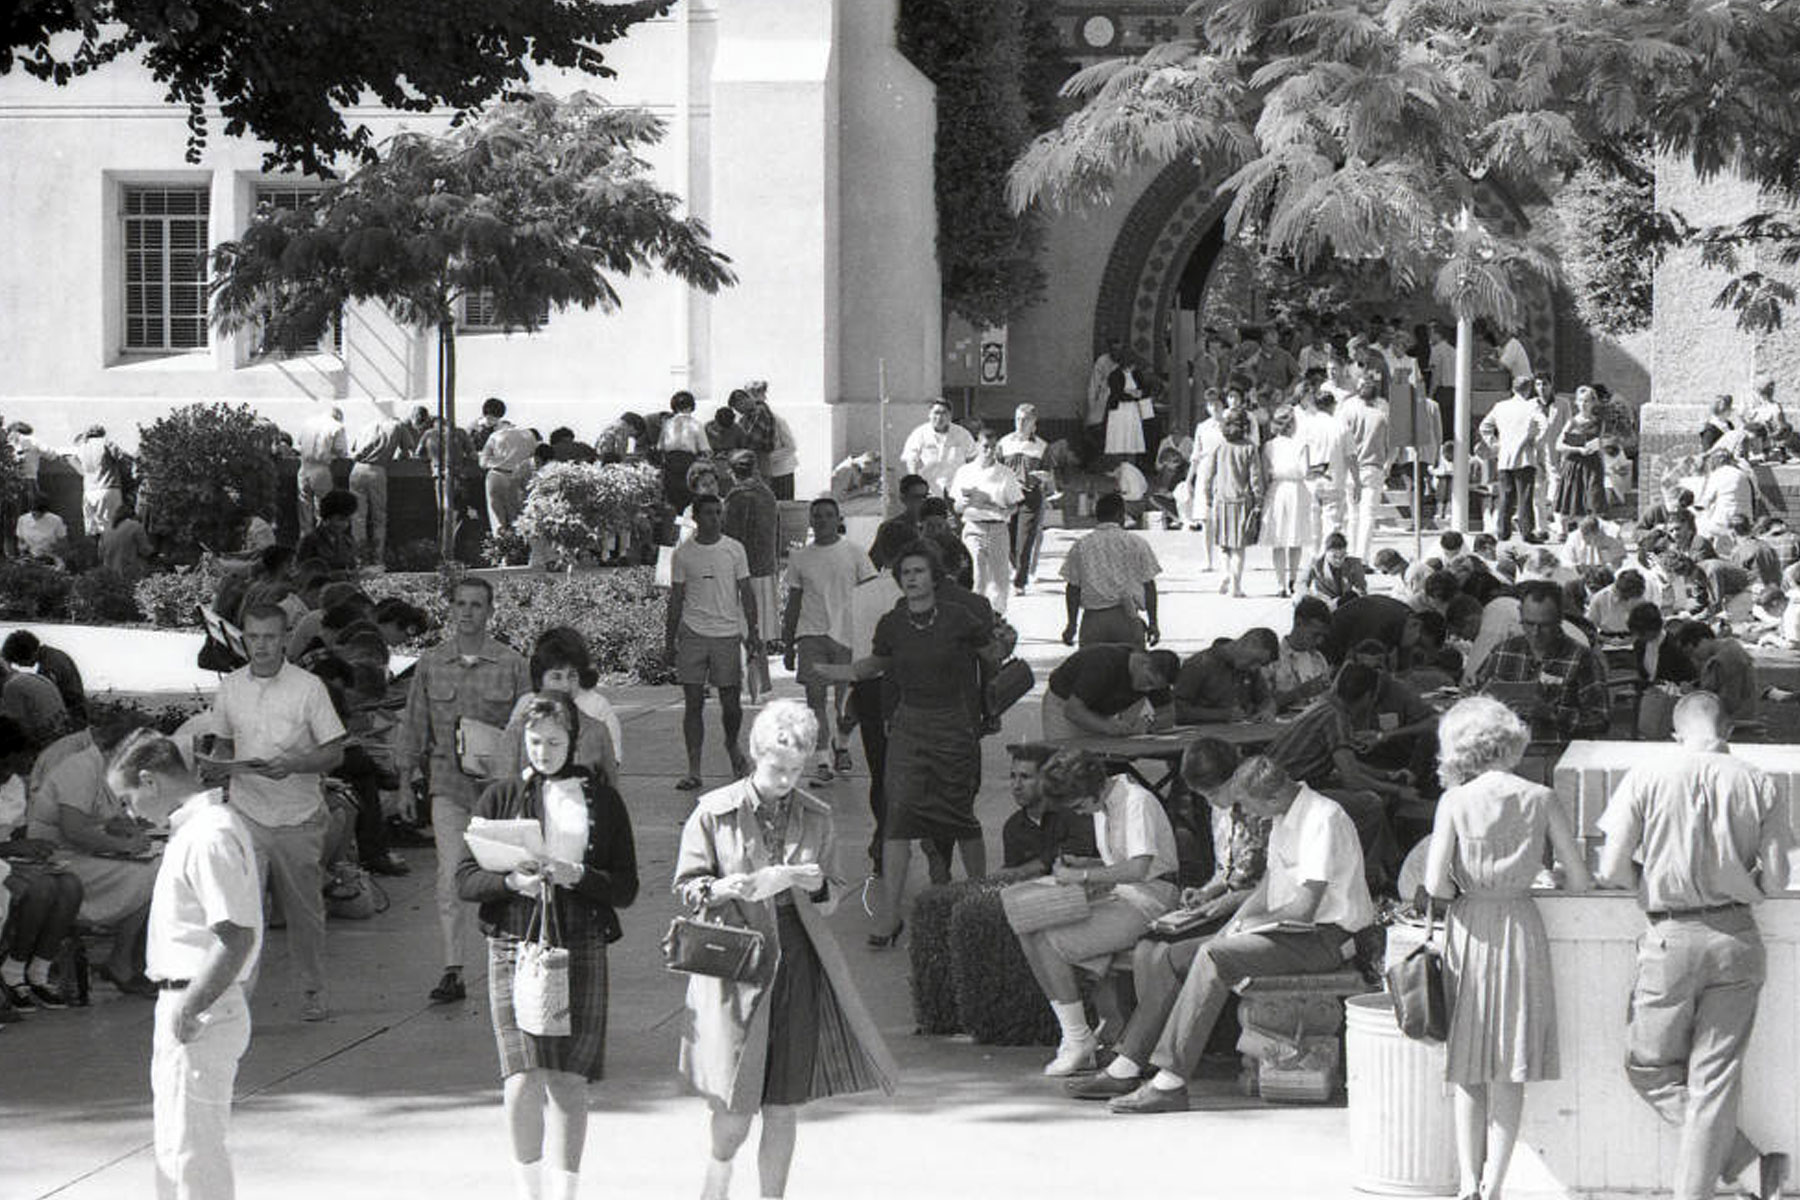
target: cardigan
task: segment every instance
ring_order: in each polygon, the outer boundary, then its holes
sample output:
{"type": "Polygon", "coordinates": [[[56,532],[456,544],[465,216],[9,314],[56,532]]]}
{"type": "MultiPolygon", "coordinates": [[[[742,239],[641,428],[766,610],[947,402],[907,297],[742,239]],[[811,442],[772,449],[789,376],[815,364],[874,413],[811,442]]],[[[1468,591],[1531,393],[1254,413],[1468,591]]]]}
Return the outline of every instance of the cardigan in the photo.
{"type": "MultiPolygon", "coordinates": [[[[566,777],[581,778],[588,803],[589,835],[583,860],[584,872],[577,884],[553,888],[556,922],[564,938],[580,937],[597,928],[609,944],[623,936],[615,910],[630,906],[640,887],[630,818],[618,793],[579,767],[566,777]]],[[[506,886],[504,874],[482,869],[466,846],[456,872],[458,894],[464,900],[478,902],[481,928],[488,937],[526,938],[538,904],[535,897],[515,893],[506,886]]],[[[531,773],[524,778],[493,783],[482,794],[472,815],[492,819],[543,819],[541,777],[531,773]]]]}

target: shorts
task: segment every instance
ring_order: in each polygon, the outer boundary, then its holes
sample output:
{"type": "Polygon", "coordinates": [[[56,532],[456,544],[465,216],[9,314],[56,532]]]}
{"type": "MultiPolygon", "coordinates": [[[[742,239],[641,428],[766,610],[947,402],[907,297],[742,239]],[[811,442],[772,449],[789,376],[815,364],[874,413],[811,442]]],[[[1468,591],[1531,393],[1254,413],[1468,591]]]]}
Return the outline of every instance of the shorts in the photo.
{"type": "Polygon", "coordinates": [[[816,684],[824,685],[830,682],[816,677],[816,668],[823,665],[849,665],[852,661],[852,653],[849,647],[837,642],[827,635],[808,635],[797,638],[796,649],[797,668],[795,680],[803,686],[816,684]]]}
{"type": "Polygon", "coordinates": [[[695,634],[684,627],[679,632],[676,645],[675,668],[678,682],[685,686],[711,686],[725,688],[740,688],[743,678],[743,640],[739,637],[706,637],[695,634]]]}

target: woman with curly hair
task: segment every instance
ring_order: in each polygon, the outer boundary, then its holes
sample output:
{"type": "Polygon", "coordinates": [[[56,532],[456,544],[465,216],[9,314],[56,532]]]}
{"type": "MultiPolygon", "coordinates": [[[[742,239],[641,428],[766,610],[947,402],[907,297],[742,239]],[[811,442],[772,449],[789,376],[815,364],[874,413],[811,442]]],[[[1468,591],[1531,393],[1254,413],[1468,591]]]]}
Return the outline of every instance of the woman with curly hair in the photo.
{"type": "Polygon", "coordinates": [[[1453,1015],[1447,1042],[1447,1079],[1455,1086],[1454,1109],[1460,1176],[1459,1197],[1492,1200],[1499,1195],[1518,1133],[1525,1082],[1558,1078],[1555,1004],[1547,935],[1529,890],[1549,844],[1566,871],[1569,891],[1587,891],[1593,884],[1564,809],[1550,790],[1512,774],[1530,739],[1526,725],[1498,700],[1475,696],[1452,707],[1439,722],[1439,773],[1447,789],[1439,801],[1426,869],[1426,885],[1434,899],[1450,901],[1445,956],[1453,1015]]]}
{"type": "Polygon", "coordinates": [[[504,781],[518,776],[523,760],[523,717],[531,703],[544,694],[568,695],[577,710],[579,726],[575,752],[575,765],[590,769],[604,783],[616,790],[620,787],[620,745],[622,728],[610,703],[596,689],[599,677],[583,635],[570,626],[557,626],[544,630],[536,639],[529,658],[529,670],[534,690],[520,697],[511,713],[494,766],[493,778],[504,781]]]}
{"type": "Polygon", "coordinates": [[[1244,410],[1231,409],[1220,418],[1223,440],[1211,453],[1197,480],[1202,509],[1208,513],[1208,528],[1214,544],[1226,555],[1226,579],[1221,582],[1219,591],[1241,598],[1246,546],[1256,540],[1251,526],[1259,515],[1266,484],[1262,456],[1251,436],[1252,420],[1244,410]]]}

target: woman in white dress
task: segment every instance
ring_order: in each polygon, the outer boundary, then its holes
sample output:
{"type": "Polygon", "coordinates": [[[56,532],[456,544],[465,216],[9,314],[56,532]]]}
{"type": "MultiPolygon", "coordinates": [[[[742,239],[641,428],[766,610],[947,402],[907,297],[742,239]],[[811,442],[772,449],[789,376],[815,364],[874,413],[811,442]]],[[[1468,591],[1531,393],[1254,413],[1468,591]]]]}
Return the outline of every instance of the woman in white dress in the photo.
{"type": "Polygon", "coordinates": [[[1305,483],[1311,464],[1309,447],[1295,435],[1296,419],[1292,405],[1282,405],[1272,413],[1269,438],[1262,448],[1267,491],[1264,501],[1260,542],[1272,548],[1274,568],[1283,598],[1293,595],[1300,569],[1302,549],[1312,543],[1312,499],[1305,483]]]}
{"type": "Polygon", "coordinates": [[[1105,431],[1104,453],[1115,461],[1122,458],[1134,458],[1143,454],[1147,448],[1143,434],[1140,390],[1133,367],[1120,364],[1108,377],[1107,417],[1105,431]]]}

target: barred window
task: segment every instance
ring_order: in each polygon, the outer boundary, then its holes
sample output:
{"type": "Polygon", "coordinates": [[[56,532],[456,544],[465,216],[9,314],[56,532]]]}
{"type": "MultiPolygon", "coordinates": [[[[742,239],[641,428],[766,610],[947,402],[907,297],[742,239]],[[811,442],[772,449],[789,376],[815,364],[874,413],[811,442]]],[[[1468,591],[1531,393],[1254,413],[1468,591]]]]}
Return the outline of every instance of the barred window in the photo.
{"type": "MultiPolygon", "coordinates": [[[[492,289],[483,287],[472,290],[462,295],[460,328],[473,331],[497,331],[503,328],[495,309],[495,298],[492,289]]],[[[550,319],[551,307],[546,300],[535,315],[535,328],[541,329],[550,319]]]]}
{"type": "Polygon", "coordinates": [[[207,314],[209,231],[209,193],[206,187],[127,187],[123,196],[125,272],[125,349],[167,351],[202,349],[208,345],[207,314]]]}
{"type": "MultiPolygon", "coordinates": [[[[266,206],[285,211],[296,211],[319,194],[323,188],[276,185],[258,185],[256,192],[256,205],[258,209],[266,206]]],[[[329,352],[342,356],[343,348],[343,320],[341,311],[332,318],[329,327],[329,352]]],[[[286,352],[270,343],[266,322],[259,324],[257,356],[284,356],[286,352]]],[[[293,353],[303,354],[320,352],[327,347],[321,339],[296,348],[293,353]]]]}

